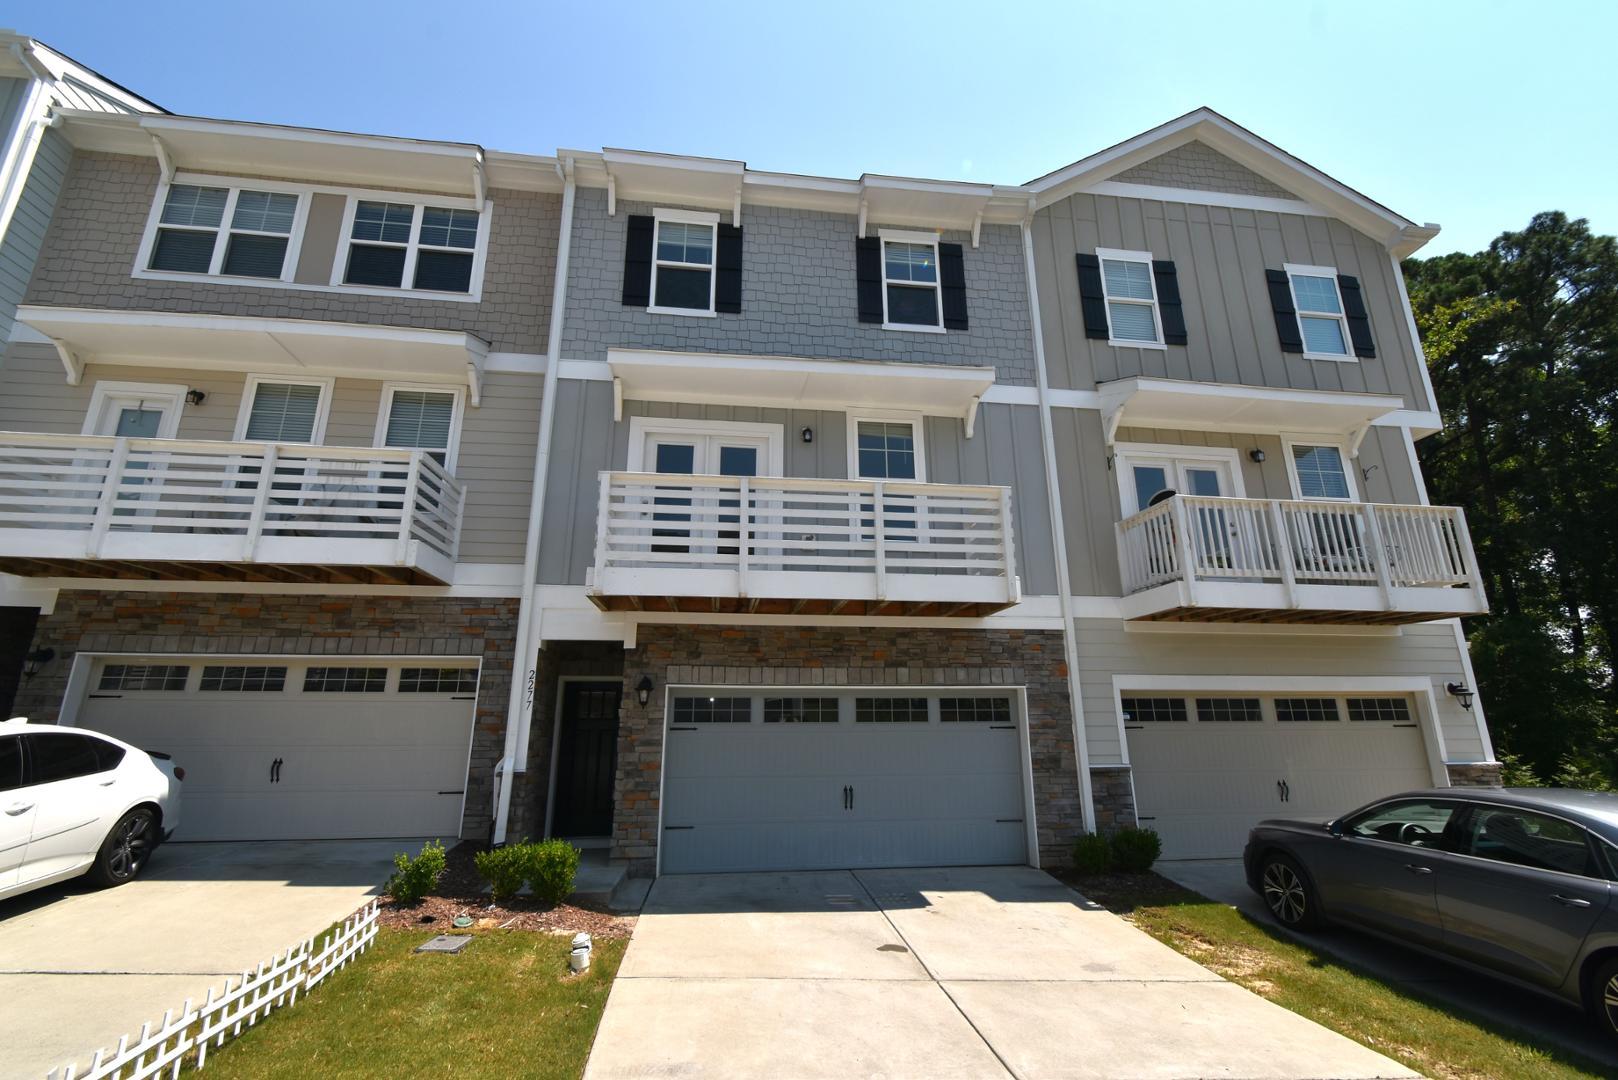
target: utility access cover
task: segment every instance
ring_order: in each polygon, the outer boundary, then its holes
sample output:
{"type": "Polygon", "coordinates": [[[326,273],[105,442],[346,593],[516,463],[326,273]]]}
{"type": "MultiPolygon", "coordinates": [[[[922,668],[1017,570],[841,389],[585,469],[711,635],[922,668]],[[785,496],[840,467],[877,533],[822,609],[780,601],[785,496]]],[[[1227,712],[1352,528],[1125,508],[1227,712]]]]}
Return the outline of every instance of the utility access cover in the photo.
{"type": "Polygon", "coordinates": [[[420,953],[444,953],[455,954],[465,948],[472,940],[471,935],[439,935],[429,940],[416,948],[413,952],[420,953]]]}

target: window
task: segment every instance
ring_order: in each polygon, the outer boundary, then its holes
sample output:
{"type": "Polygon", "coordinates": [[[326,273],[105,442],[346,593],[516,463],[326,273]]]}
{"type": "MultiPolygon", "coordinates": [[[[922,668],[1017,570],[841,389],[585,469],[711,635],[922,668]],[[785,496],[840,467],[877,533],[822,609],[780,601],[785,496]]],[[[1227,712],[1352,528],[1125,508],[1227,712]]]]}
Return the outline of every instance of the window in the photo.
{"type": "Polygon", "coordinates": [[[43,784],[106,772],[117,767],[126,753],[121,748],[89,736],[65,733],[27,734],[32,784],[43,784]]]}
{"type": "Polygon", "coordinates": [[[376,442],[379,446],[429,450],[431,458],[452,471],[459,434],[462,396],[459,391],[388,385],[383,390],[376,442]]]}
{"type": "Polygon", "coordinates": [[[278,279],[283,276],[300,200],[294,193],[172,183],[167,190],[147,268],[158,271],[278,279]],[[228,218],[229,229],[220,229],[228,218]],[[220,245],[221,230],[227,235],[220,245]]]}
{"type": "Polygon", "coordinates": [[[856,723],[926,723],[928,719],[927,698],[888,698],[862,697],[855,700],[856,723]]]}
{"type": "Polygon", "coordinates": [[[185,691],[190,668],[184,665],[110,664],[103,667],[98,685],[98,691],[185,691]]]}
{"type": "Polygon", "coordinates": [[[235,435],[236,440],[296,443],[317,443],[323,439],[332,381],[328,379],[294,382],[251,376],[245,389],[235,435]]]}
{"type": "Polygon", "coordinates": [[[344,284],[464,294],[471,293],[480,228],[480,215],[477,210],[363,199],[353,200],[348,249],[342,280],[344,284]]]}
{"type": "Polygon", "coordinates": [[[874,421],[860,420],[856,422],[857,441],[856,450],[856,475],[861,479],[884,480],[915,480],[919,479],[916,431],[915,424],[906,422],[874,421]]]}
{"type": "Polygon", "coordinates": [[[802,698],[765,698],[763,717],[764,723],[837,723],[839,719],[839,703],[836,697],[806,697],[802,698]]]}
{"type": "Polygon", "coordinates": [[[1336,722],[1340,718],[1336,698],[1277,698],[1274,703],[1278,722],[1336,722]]]}
{"type": "Polygon", "coordinates": [[[403,668],[400,674],[399,689],[400,693],[434,693],[471,694],[476,692],[478,679],[476,668],[403,668]]]}
{"type": "Polygon", "coordinates": [[[1397,698],[1351,698],[1346,701],[1349,721],[1381,721],[1410,723],[1412,719],[1407,701],[1397,698]]]}
{"type": "Polygon", "coordinates": [[[904,233],[882,230],[884,321],[885,328],[928,329],[942,332],[938,245],[935,235],[920,233],[904,233]]]}
{"type": "Polygon", "coordinates": [[[279,692],[284,690],[287,667],[281,666],[214,665],[204,667],[199,688],[202,691],[239,692],[279,692]]]}
{"type": "Polygon", "coordinates": [[[1151,253],[1097,249],[1107,313],[1110,343],[1118,344],[1155,346],[1162,344],[1151,253]]]}
{"type": "Polygon", "coordinates": [[[12,736],[0,736],[0,792],[17,789],[23,785],[21,736],[12,736]]]}
{"type": "Polygon", "coordinates": [[[1284,268],[1289,278],[1306,358],[1345,358],[1350,356],[1348,327],[1335,268],[1288,265],[1284,268]]]}
{"type": "Polygon", "coordinates": [[[712,314],[714,309],[714,259],[718,216],[714,214],[660,210],[655,212],[655,231],[650,311],[680,314],[712,314]]]}
{"type": "Polygon", "coordinates": [[[975,698],[941,698],[939,702],[940,722],[982,722],[1002,724],[1010,724],[1012,719],[1009,699],[996,697],[979,697],[975,698]]]}
{"type": "Polygon", "coordinates": [[[1584,829],[1564,820],[1516,808],[1479,806],[1467,824],[1461,844],[1461,853],[1529,868],[1592,877],[1600,876],[1584,829]]]}
{"type": "Polygon", "coordinates": [[[676,724],[707,723],[750,723],[752,699],[748,697],[702,697],[676,697],[673,702],[672,722],[676,724]]]}
{"type": "Polygon", "coordinates": [[[1288,461],[1298,498],[1308,500],[1354,500],[1355,493],[1348,476],[1342,449],[1335,445],[1311,445],[1299,443],[1288,443],[1288,461]]]}
{"type": "Polygon", "coordinates": [[[1196,704],[1198,722],[1262,722],[1262,715],[1260,700],[1256,698],[1197,698],[1196,704]]]}
{"type": "Polygon", "coordinates": [[[1120,701],[1126,722],[1188,722],[1188,715],[1186,700],[1182,698],[1150,697],[1125,697],[1120,701]]]}
{"type": "Polygon", "coordinates": [[[312,667],[307,669],[303,686],[304,692],[383,692],[386,688],[387,669],[378,667],[312,667]]]}
{"type": "Polygon", "coordinates": [[[1413,846],[1444,848],[1444,834],[1460,804],[1425,800],[1403,800],[1374,808],[1345,824],[1344,833],[1357,837],[1413,846]]]}

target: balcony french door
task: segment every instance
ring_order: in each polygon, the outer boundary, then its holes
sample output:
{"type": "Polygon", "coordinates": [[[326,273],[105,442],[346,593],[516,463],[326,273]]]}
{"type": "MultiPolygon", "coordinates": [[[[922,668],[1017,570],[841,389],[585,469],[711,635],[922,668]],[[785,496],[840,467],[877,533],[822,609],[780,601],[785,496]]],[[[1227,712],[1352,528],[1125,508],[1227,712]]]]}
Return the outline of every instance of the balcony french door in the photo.
{"type": "MultiPolygon", "coordinates": [[[[674,475],[713,475],[739,477],[759,477],[769,450],[767,437],[728,433],[679,433],[655,432],[646,434],[643,460],[652,464],[655,473],[674,475]]],[[[719,531],[701,530],[721,541],[717,547],[701,547],[696,550],[734,556],[738,548],[722,541],[739,539],[739,529],[726,529],[724,525],[739,525],[741,508],[739,499],[719,499],[717,515],[694,514],[688,487],[660,485],[653,505],[675,509],[655,511],[653,520],[660,523],[652,532],[659,541],[653,545],[654,552],[691,553],[691,522],[707,520],[719,523],[719,531]]]]}

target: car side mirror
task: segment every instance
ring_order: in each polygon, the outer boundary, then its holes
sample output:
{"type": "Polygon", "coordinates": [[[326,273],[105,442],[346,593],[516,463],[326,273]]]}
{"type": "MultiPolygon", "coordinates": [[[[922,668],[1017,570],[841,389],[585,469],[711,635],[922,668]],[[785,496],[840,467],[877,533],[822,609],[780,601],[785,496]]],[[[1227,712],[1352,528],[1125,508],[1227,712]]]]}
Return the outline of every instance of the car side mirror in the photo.
{"type": "Polygon", "coordinates": [[[1345,832],[1343,822],[1339,819],[1327,823],[1326,828],[1329,833],[1334,837],[1341,838],[1345,832]]]}

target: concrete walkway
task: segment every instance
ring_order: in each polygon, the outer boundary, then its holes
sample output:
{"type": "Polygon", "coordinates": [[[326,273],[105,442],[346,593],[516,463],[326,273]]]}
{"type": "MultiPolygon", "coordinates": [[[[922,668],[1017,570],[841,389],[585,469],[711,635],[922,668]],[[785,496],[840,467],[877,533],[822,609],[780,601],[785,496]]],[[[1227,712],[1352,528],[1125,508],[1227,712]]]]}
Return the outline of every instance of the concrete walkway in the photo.
{"type": "Polygon", "coordinates": [[[661,877],[651,891],[610,997],[585,1074],[586,1080],[655,1076],[840,1078],[1325,1077],[1414,1077],[1400,1065],[1222,979],[1072,892],[1048,875],[1023,867],[661,877]]]}
{"type": "Polygon", "coordinates": [[[1277,924],[1245,882],[1241,859],[1162,862],[1155,869],[1162,875],[1213,900],[1220,901],[1318,951],[1381,980],[1444,1003],[1508,1038],[1524,1032],[1601,1064],[1618,1077],[1618,1049],[1579,1011],[1445,962],[1356,931],[1336,927],[1308,934],[1292,933],[1277,924]]]}
{"type": "Polygon", "coordinates": [[[419,849],[420,841],[387,840],[232,844],[214,843],[178,844],[161,847],[140,879],[113,890],[95,890],[81,878],[0,902],[0,1077],[40,1080],[49,1069],[77,1060],[83,1066],[98,1046],[107,1046],[190,997],[200,1001],[212,987],[352,913],[386,881],[394,851],[419,849]]]}

